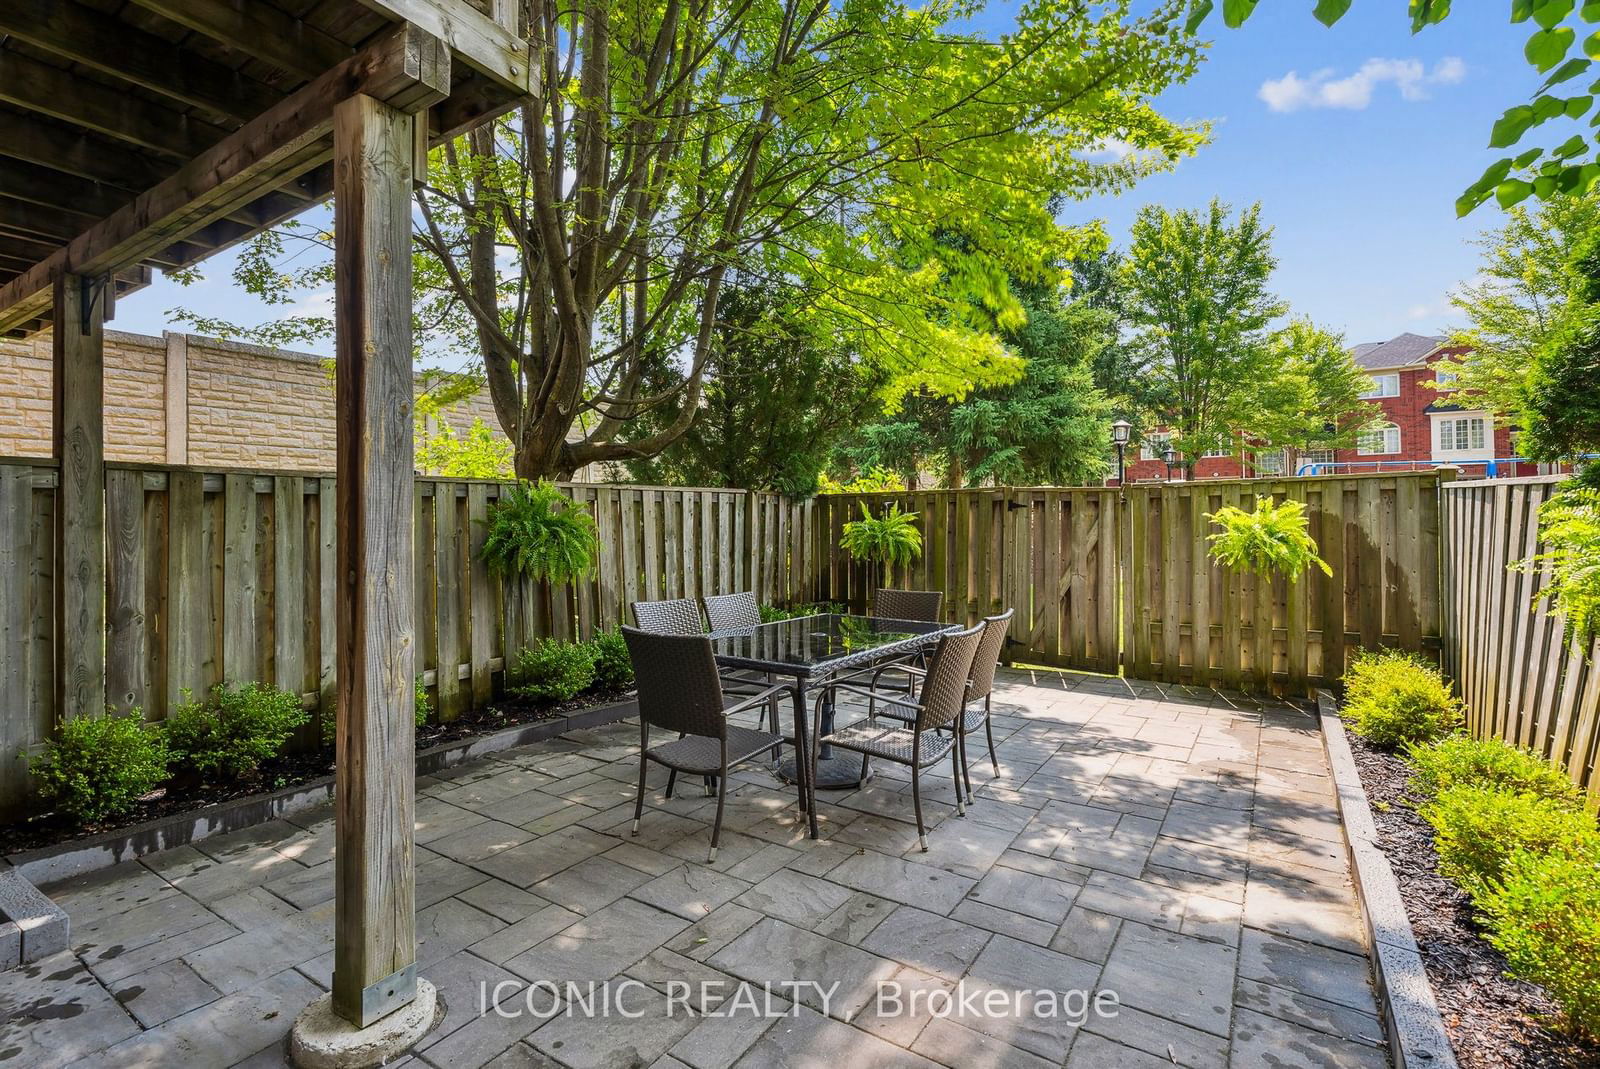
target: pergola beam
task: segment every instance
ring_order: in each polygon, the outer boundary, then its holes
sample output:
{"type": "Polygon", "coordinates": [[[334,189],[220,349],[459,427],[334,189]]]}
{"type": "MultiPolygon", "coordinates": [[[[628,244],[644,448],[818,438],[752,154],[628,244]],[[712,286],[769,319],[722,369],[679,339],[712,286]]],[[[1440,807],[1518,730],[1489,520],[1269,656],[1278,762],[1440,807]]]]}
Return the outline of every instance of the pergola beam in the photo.
{"type": "Polygon", "coordinates": [[[68,70],[12,52],[0,64],[0,99],[30,111],[51,116],[110,138],[180,159],[188,159],[222,139],[228,132],[223,128],[101,83],[77,76],[68,70]]]}
{"type": "Polygon", "coordinates": [[[71,0],[5,0],[0,3],[0,30],[40,48],[178,101],[244,122],[275,104],[282,94],[176,43],[71,0]]]}
{"type": "Polygon", "coordinates": [[[235,49],[256,55],[266,62],[308,78],[315,78],[350,57],[352,50],[334,37],[265,3],[220,3],[215,0],[132,0],[137,4],[193,31],[235,49]]]}
{"type": "Polygon", "coordinates": [[[170,177],[118,209],[49,258],[0,288],[0,330],[37,317],[47,305],[53,280],[68,274],[93,275],[142,261],[259,198],[263,189],[270,189],[326,162],[332,155],[333,105],[361,92],[403,108],[423,108],[449,93],[449,52],[441,41],[407,24],[394,29],[187,163],[170,177]]]}

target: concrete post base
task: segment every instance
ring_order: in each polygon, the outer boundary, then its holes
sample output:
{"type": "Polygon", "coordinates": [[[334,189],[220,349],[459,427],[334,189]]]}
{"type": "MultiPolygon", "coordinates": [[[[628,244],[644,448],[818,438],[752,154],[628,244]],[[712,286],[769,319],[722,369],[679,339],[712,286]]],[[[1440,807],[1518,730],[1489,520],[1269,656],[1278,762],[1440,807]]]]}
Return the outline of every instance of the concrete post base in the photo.
{"type": "Polygon", "coordinates": [[[385,1064],[409,1049],[427,1033],[433,1024],[438,1006],[436,988],[426,980],[418,979],[416,1000],[365,1028],[358,1028],[334,1012],[331,994],[324,995],[306,1008],[295,1022],[290,1034],[290,1061],[300,1069],[367,1069],[385,1064]]]}

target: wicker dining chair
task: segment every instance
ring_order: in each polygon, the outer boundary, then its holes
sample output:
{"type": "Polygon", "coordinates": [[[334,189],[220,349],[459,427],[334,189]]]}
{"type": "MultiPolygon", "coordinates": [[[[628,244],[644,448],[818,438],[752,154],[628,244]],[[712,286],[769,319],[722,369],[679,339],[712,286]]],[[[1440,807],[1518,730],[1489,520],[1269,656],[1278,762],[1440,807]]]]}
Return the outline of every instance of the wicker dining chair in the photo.
{"type": "Polygon", "coordinates": [[[911,711],[910,724],[894,723],[889,727],[871,716],[820,738],[812,736],[810,758],[813,778],[818,745],[826,745],[909,766],[920,850],[928,851],[920,791],[922,769],[950,756],[958,816],[965,814],[959,753],[960,737],[964,727],[965,693],[983,629],[982,625],[941,636],[932,654],[922,687],[915,697],[842,683],[837,689],[865,696],[878,703],[911,711]]]}
{"type": "Polygon", "coordinates": [[[649,762],[655,761],[675,773],[715,777],[717,807],[707,863],[716,860],[730,768],[782,743],[779,735],[729,724],[729,715],[749,709],[790,687],[790,683],[777,685],[724,709],[724,692],[709,636],[656,634],[625,626],[622,630],[632,660],[637,685],[641,732],[639,780],[632,833],[637,836],[642,818],[649,762]],[[652,727],[679,733],[678,739],[651,746],[649,739],[652,727]]]}
{"type": "Polygon", "coordinates": [[[752,591],[742,591],[729,594],[708,596],[702,599],[710,631],[724,631],[755,627],[762,623],[759,607],[752,591]]]}
{"type": "MultiPolygon", "coordinates": [[[[755,595],[748,590],[730,594],[706,596],[703,601],[707,621],[711,632],[736,631],[757,627],[763,622],[755,595]]],[[[742,695],[773,686],[772,674],[724,667],[722,673],[725,690],[729,693],[742,695]]],[[[769,699],[767,712],[772,733],[781,733],[778,700],[775,696],[769,699]]],[[[776,761],[781,755],[775,746],[770,757],[776,761]]]]}
{"type": "Polygon", "coordinates": [[[904,590],[892,588],[882,588],[875,592],[872,616],[885,619],[937,622],[942,618],[943,591],[934,590],[904,590]]]}
{"type": "Polygon", "coordinates": [[[632,602],[631,607],[636,625],[641,630],[657,634],[690,635],[704,634],[707,629],[702,619],[699,603],[693,598],[632,602]]]}
{"type": "MultiPolygon", "coordinates": [[[[996,777],[1000,774],[993,737],[991,717],[992,694],[995,672],[1015,609],[1008,609],[1004,613],[984,618],[979,625],[982,632],[966,690],[961,732],[958,741],[963,782],[967,804],[972,804],[973,798],[966,749],[966,736],[982,726],[985,732],[988,750],[996,777]],[[981,699],[981,706],[974,706],[981,699]]],[[[909,690],[914,693],[919,680],[927,675],[925,670],[915,665],[897,664],[892,666],[906,672],[909,678],[909,690]]],[[[913,714],[891,705],[885,708],[880,715],[908,724],[914,719],[913,714]]],[[[869,717],[878,715],[875,698],[869,701],[869,717]]],[[[863,759],[863,779],[866,774],[867,758],[863,759]]]]}

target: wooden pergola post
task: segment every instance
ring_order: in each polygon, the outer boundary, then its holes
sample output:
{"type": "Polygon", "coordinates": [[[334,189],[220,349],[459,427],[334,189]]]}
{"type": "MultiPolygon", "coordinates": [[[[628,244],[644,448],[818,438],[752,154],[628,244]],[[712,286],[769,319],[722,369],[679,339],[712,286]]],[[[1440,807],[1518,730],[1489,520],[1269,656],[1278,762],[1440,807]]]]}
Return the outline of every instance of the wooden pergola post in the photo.
{"type": "Polygon", "coordinates": [[[101,716],[106,710],[105,629],[103,326],[115,290],[112,277],[65,274],[55,280],[53,300],[53,454],[58,466],[58,492],[55,524],[56,716],[63,722],[83,716],[101,716]]]}
{"type": "Polygon", "coordinates": [[[414,630],[411,205],[414,117],[369,95],[357,94],[334,108],[337,418],[337,813],[335,965],[332,990],[335,1012],[360,1028],[411,1002],[416,993],[413,830],[414,754],[414,630]]]}

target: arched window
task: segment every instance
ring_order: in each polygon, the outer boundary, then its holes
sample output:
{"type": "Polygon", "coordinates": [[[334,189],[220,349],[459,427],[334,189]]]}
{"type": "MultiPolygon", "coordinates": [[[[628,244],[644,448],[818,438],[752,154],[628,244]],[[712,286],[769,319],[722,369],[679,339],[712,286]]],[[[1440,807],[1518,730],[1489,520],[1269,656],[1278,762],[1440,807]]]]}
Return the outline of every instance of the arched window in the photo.
{"type": "Polygon", "coordinates": [[[1400,429],[1396,424],[1389,422],[1378,422],[1371,425],[1360,433],[1357,440],[1357,450],[1360,455],[1398,454],[1401,449],[1400,429]]]}

